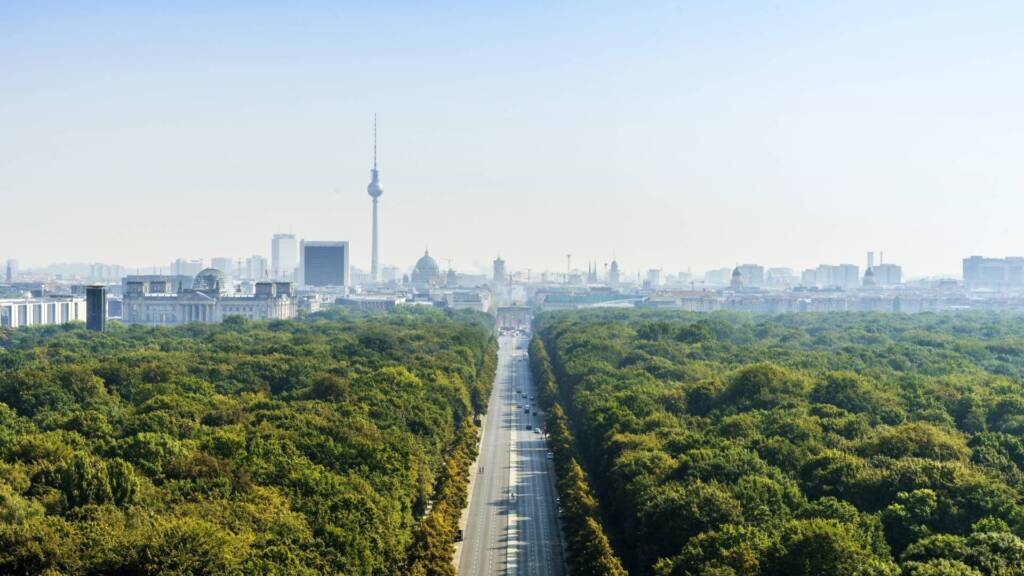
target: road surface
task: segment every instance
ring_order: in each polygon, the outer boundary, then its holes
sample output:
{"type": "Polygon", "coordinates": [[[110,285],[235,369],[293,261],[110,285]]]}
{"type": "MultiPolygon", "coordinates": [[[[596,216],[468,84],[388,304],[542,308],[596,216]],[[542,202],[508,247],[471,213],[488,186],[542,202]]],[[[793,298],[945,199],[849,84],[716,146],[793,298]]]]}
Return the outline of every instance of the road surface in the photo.
{"type": "Polygon", "coordinates": [[[543,427],[543,416],[538,413],[531,398],[536,394],[529,371],[527,355],[528,337],[522,334],[500,335],[498,371],[484,426],[482,447],[472,493],[459,561],[459,574],[465,576],[507,575],[512,576],[563,576],[564,568],[552,462],[548,459],[544,436],[533,429],[543,427]],[[531,414],[526,412],[525,405],[530,405],[531,414]]]}

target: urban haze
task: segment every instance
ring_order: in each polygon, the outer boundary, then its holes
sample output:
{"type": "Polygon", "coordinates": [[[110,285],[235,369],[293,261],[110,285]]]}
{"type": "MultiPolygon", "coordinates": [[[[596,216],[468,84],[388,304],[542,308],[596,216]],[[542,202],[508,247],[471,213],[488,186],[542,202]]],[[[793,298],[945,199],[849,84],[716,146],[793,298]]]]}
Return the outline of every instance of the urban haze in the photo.
{"type": "Polygon", "coordinates": [[[7,3],[0,7],[0,574],[551,576],[1024,576],[1024,163],[1023,4],[940,2],[333,3],[185,2],[164,6],[132,2],[7,3]]]}

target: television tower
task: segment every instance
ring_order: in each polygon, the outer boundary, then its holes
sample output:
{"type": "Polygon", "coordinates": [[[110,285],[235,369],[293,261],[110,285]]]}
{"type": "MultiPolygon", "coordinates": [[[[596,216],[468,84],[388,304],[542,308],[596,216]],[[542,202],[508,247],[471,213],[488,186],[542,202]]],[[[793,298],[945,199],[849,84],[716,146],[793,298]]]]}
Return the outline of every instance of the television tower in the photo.
{"type": "Polygon", "coordinates": [[[373,167],[371,171],[371,181],[367,188],[368,193],[372,199],[372,244],[371,267],[371,275],[373,282],[378,283],[382,280],[379,267],[378,236],[378,199],[384,193],[379,182],[379,173],[377,165],[377,121],[375,113],[374,118],[374,127],[373,136],[374,140],[373,149],[373,167]]]}

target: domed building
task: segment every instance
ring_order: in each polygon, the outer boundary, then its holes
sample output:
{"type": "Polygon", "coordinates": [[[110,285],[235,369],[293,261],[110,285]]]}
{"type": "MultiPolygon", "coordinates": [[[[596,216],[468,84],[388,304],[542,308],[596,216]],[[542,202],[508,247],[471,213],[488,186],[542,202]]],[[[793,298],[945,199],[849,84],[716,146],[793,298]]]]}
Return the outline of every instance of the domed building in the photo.
{"type": "Polygon", "coordinates": [[[223,272],[215,268],[207,268],[198,273],[191,282],[191,289],[184,288],[186,280],[174,285],[180,276],[149,275],[145,276],[128,276],[123,279],[123,322],[129,324],[176,325],[197,322],[208,323],[221,321],[230,316],[239,316],[252,320],[288,319],[296,315],[296,305],[291,282],[256,281],[253,295],[229,294],[229,285],[223,272]]]}
{"type": "Polygon", "coordinates": [[[429,255],[429,251],[426,249],[424,255],[416,263],[411,276],[411,283],[415,286],[425,287],[439,285],[442,280],[442,274],[436,261],[429,255]]]}
{"type": "Polygon", "coordinates": [[[738,289],[743,287],[743,283],[742,272],[738,266],[733,270],[730,282],[730,287],[734,289],[738,289]]]}
{"type": "Polygon", "coordinates": [[[198,273],[193,280],[192,290],[207,293],[210,295],[218,295],[226,293],[226,284],[223,272],[214,268],[206,268],[198,273]]]}
{"type": "Polygon", "coordinates": [[[864,275],[863,282],[863,288],[872,288],[876,286],[876,282],[874,276],[874,272],[872,267],[868,267],[864,275]]]}

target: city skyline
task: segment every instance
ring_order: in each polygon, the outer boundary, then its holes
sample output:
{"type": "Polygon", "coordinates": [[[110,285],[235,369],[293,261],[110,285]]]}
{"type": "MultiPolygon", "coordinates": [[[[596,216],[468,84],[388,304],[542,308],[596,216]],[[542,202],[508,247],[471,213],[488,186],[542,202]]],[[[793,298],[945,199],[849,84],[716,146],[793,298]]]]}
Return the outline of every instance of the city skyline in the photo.
{"type": "Polygon", "coordinates": [[[382,113],[381,159],[388,169],[388,198],[380,203],[381,264],[412,265],[425,246],[462,268],[483,268],[500,252],[512,268],[561,270],[565,253],[630,263],[628,269],[704,270],[747,262],[808,268],[823,262],[862,263],[865,250],[883,249],[912,276],[959,275],[961,258],[976,254],[999,257],[1024,253],[1024,234],[1014,216],[1024,205],[1020,195],[1024,81],[1010,73],[1021,54],[1013,29],[1024,8],[1007,2],[965,7],[954,3],[754,6],[535,6],[528,16],[509,7],[336,7],[314,2],[284,13],[267,6],[209,9],[187,2],[160,12],[114,1],[91,9],[0,7],[0,124],[0,198],[9,217],[0,228],[0,258],[18,258],[25,267],[54,262],[115,262],[134,269],[183,257],[268,253],[268,237],[289,229],[301,237],[351,241],[353,265],[369,270],[371,224],[365,199],[366,139],[374,111],[382,113]],[[43,217],[39,203],[61,206],[43,217]]]}

